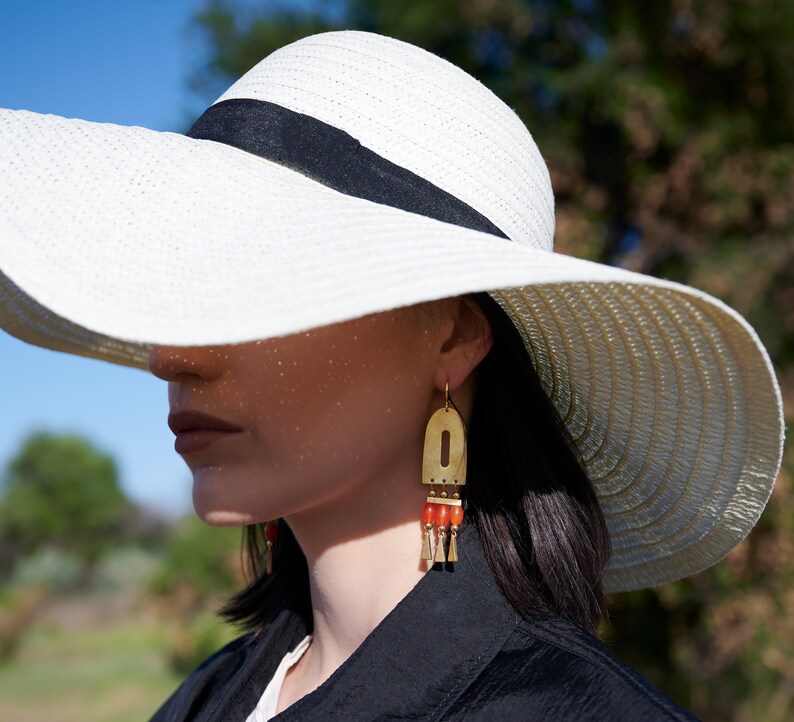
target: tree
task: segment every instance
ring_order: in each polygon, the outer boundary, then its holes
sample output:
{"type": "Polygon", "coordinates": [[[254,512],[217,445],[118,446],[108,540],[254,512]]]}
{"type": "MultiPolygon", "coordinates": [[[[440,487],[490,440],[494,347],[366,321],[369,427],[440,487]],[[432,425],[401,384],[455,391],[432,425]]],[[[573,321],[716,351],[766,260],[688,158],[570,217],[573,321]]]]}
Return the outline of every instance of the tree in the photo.
{"type": "Polygon", "coordinates": [[[179,597],[182,605],[180,611],[186,615],[194,615],[211,601],[215,601],[232,593],[242,583],[242,573],[239,530],[235,528],[208,526],[191,514],[173,523],[163,549],[160,569],[150,582],[153,593],[161,597],[179,597]]]}
{"type": "Polygon", "coordinates": [[[10,462],[2,480],[3,497],[0,503],[0,535],[5,565],[10,566],[22,556],[36,551],[45,546],[55,547],[78,556],[90,567],[117,540],[125,518],[131,507],[120,487],[115,463],[111,457],[97,450],[86,440],[78,436],[35,433],[24,442],[20,451],[10,462]]]}
{"type": "Polygon", "coordinates": [[[220,623],[217,617],[201,612],[209,606],[217,608],[227,596],[243,585],[239,529],[210,527],[191,515],[174,523],[164,547],[159,569],[150,579],[150,590],[160,614],[167,622],[166,642],[169,648],[169,663],[180,675],[190,672],[202,661],[234,636],[234,630],[227,624],[220,623]]]}

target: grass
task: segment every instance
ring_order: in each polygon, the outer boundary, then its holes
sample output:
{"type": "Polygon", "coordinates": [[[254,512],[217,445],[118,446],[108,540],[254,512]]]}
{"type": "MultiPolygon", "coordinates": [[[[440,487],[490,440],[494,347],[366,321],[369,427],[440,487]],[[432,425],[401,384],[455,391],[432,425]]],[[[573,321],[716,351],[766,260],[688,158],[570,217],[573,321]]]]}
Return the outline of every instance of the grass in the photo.
{"type": "Polygon", "coordinates": [[[183,679],[168,668],[164,626],[156,621],[133,619],[99,629],[95,628],[67,630],[56,627],[35,627],[26,634],[16,655],[11,661],[0,666],[0,719],[16,722],[78,722],[137,722],[148,719],[183,679]]]}

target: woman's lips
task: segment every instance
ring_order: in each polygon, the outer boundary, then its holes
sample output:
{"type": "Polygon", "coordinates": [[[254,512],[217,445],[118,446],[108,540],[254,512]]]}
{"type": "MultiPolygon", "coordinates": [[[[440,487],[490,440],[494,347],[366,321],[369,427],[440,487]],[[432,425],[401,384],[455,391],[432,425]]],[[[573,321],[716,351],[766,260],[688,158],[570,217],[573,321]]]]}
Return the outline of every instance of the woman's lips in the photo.
{"type": "Polygon", "coordinates": [[[191,429],[179,432],[176,436],[174,444],[175,451],[180,454],[184,454],[193,453],[202,450],[217,440],[239,433],[238,431],[230,431],[215,429],[191,429]]]}
{"type": "Polygon", "coordinates": [[[168,418],[168,425],[176,436],[174,447],[177,453],[182,454],[192,453],[203,449],[219,439],[241,432],[243,430],[224,420],[196,410],[183,409],[178,411],[172,411],[168,418]]]}

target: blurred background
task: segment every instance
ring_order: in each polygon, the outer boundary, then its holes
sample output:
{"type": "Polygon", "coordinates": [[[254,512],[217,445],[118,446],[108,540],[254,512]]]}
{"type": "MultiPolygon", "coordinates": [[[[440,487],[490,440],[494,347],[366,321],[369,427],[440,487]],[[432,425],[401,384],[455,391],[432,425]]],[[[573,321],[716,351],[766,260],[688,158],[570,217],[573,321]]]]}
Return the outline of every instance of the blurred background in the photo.
{"type": "MultiPolygon", "coordinates": [[[[720,297],[751,321],[769,350],[781,382],[789,424],[794,410],[794,4],[788,0],[566,0],[312,0],[274,1],[138,0],[134,3],[27,1],[0,10],[0,106],[182,132],[221,91],[271,50],[309,33],[340,28],[367,29],[416,43],[458,64],[488,85],[526,121],[549,165],[557,200],[556,248],[560,251],[687,283],[720,297]]],[[[0,336],[0,718],[10,720],[145,720],[196,664],[235,634],[211,613],[242,582],[239,531],[210,529],[190,515],[188,471],[172,448],[164,384],[140,372],[38,349],[0,336]]],[[[773,498],[754,533],[719,565],[690,579],[644,592],[614,595],[603,635],[615,653],[704,720],[773,721],[794,719],[794,452],[789,442],[773,498]]]]}

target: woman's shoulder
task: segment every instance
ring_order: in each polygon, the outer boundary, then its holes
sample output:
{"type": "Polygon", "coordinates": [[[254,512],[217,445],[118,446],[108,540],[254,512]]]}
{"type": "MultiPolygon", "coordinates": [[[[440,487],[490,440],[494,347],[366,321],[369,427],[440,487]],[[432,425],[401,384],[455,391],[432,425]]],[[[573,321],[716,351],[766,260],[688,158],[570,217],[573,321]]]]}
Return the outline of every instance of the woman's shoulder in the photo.
{"type": "Polygon", "coordinates": [[[638,672],[616,658],[603,642],[584,630],[564,620],[553,618],[530,618],[520,622],[500,650],[454,707],[448,719],[544,719],[584,721],[614,719],[648,722],[656,720],[691,721],[697,719],[657,689],[638,672]]]}

